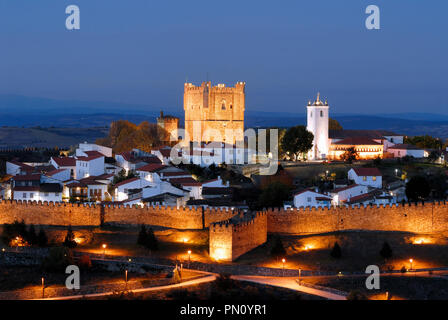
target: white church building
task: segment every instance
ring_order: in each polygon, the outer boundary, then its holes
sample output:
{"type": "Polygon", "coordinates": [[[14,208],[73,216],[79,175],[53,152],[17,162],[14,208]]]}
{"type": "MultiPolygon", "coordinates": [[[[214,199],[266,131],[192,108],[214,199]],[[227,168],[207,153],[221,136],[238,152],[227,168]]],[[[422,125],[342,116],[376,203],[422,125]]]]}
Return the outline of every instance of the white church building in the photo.
{"type": "Polygon", "coordinates": [[[392,158],[397,156],[394,150],[394,146],[403,144],[404,136],[385,130],[329,130],[329,118],[330,107],[327,100],[321,101],[319,92],[314,102],[309,101],[307,105],[307,130],[314,134],[313,145],[307,156],[308,160],[340,160],[347,150],[354,148],[359,159],[392,158]]]}

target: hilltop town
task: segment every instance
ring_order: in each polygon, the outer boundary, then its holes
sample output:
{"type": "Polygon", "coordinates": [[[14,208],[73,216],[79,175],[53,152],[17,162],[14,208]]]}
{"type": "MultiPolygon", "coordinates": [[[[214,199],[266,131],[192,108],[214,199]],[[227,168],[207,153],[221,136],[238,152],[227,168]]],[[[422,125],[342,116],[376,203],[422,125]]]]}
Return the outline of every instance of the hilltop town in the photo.
{"type": "MultiPolygon", "coordinates": [[[[282,235],[314,235],[352,230],[438,234],[448,231],[445,201],[448,189],[446,165],[448,150],[441,140],[430,137],[410,137],[384,130],[345,130],[332,118],[329,101],[321,99],[320,95],[304,104],[303,109],[307,116],[307,125],[288,128],[251,129],[245,127],[245,82],[237,82],[234,87],[204,82],[199,87],[187,82],[184,86],[184,102],[185,122],[182,128],[179,118],[161,112],[156,123],[133,124],[126,121],[112,122],[108,136],[93,142],[81,142],[71,149],[11,150],[2,153],[3,161],[0,191],[0,223],[8,225],[39,225],[44,233],[46,227],[55,242],[61,233],[51,228],[75,228],[73,238],[82,252],[105,255],[107,247],[116,257],[125,258],[135,253],[133,245],[117,248],[132,241],[137,227],[150,228],[153,237],[163,243],[175,243],[175,248],[152,258],[178,260],[182,250],[196,246],[202,251],[194,254],[195,265],[205,264],[213,270],[223,263],[239,263],[250,260],[260,267],[273,267],[262,272],[278,276],[278,263],[287,274],[295,273],[295,267],[285,271],[285,261],[294,264],[297,258],[311,250],[336,248],[340,245],[331,237],[309,242],[304,238],[280,240],[282,235]],[[101,232],[90,228],[117,228],[111,231],[115,239],[103,244],[98,253],[96,237],[102,238],[101,232]],[[276,262],[263,261],[266,250],[270,251],[276,262]]],[[[32,241],[19,233],[4,243],[9,247],[33,247],[32,241]]],[[[332,267],[318,271],[335,272],[332,267]]],[[[437,242],[432,237],[420,241],[437,242]]],[[[188,264],[193,260],[188,249],[188,264]]]]}

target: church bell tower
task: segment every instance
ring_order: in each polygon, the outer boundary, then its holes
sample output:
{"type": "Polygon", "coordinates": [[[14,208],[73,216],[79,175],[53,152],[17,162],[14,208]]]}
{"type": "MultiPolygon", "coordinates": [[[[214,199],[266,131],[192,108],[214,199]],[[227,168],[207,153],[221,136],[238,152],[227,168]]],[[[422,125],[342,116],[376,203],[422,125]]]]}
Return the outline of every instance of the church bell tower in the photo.
{"type": "Polygon", "coordinates": [[[326,159],[329,151],[329,106],[326,100],[325,102],[320,101],[320,95],[318,92],[316,100],[313,103],[309,100],[307,107],[307,130],[314,134],[313,146],[308,154],[308,160],[319,160],[326,159]]]}

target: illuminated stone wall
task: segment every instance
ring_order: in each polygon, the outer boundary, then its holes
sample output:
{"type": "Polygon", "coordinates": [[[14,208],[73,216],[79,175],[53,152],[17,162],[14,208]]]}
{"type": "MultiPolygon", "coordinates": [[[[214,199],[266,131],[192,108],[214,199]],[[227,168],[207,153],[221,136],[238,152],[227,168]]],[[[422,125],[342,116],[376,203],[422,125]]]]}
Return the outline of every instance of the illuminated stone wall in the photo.
{"type": "Polygon", "coordinates": [[[442,202],[440,203],[412,204],[385,206],[365,206],[351,208],[347,207],[339,208],[313,208],[286,210],[267,210],[268,222],[268,232],[273,233],[283,233],[294,234],[331,232],[345,230],[367,230],[390,231],[402,231],[420,233],[426,233],[448,231],[448,204],[442,202]]]}
{"type": "Polygon", "coordinates": [[[0,224],[11,223],[15,220],[23,220],[28,224],[33,224],[67,226],[67,225],[78,226],[99,226],[101,222],[110,224],[133,225],[145,224],[180,229],[200,229],[207,228],[211,223],[229,219],[234,216],[238,212],[230,210],[214,208],[190,207],[181,208],[173,207],[164,207],[158,206],[141,208],[120,205],[110,206],[104,206],[52,203],[12,201],[5,200],[0,202],[0,224]]]}
{"type": "Polygon", "coordinates": [[[209,251],[211,257],[219,261],[233,261],[245,253],[257,247],[266,242],[267,238],[267,215],[263,212],[259,212],[248,220],[241,218],[242,221],[237,221],[240,219],[231,219],[226,221],[210,224],[209,251]]]}

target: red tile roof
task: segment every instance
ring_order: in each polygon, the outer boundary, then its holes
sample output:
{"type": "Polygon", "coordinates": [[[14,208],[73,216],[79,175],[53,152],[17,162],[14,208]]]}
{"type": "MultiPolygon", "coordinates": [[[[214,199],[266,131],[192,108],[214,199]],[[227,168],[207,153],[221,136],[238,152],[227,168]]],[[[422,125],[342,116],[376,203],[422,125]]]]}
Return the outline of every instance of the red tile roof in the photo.
{"type": "Polygon", "coordinates": [[[360,185],[356,184],[352,184],[354,185],[350,185],[345,187],[338,188],[331,191],[333,193],[337,193],[347,190],[351,189],[355,187],[357,187],[360,185]]]}
{"type": "Polygon", "coordinates": [[[381,171],[377,168],[353,168],[353,169],[358,176],[382,176],[382,175],[381,171]]]}
{"type": "Polygon", "coordinates": [[[40,189],[40,187],[38,186],[17,186],[13,188],[14,193],[15,192],[20,191],[39,191],[40,189]]]}
{"type": "Polygon", "coordinates": [[[94,160],[105,156],[101,154],[97,155],[94,155],[86,157],[77,157],[76,161],[82,161],[86,162],[94,160]]]}
{"type": "Polygon", "coordinates": [[[33,181],[40,180],[41,176],[41,174],[28,174],[26,175],[17,175],[13,177],[13,180],[16,181],[33,181]]]}
{"type": "Polygon", "coordinates": [[[114,187],[122,186],[123,185],[136,181],[140,179],[139,177],[133,177],[135,178],[131,178],[120,182],[114,185],[114,187]]]}
{"type": "Polygon", "coordinates": [[[202,183],[195,180],[192,178],[189,177],[185,178],[174,178],[169,180],[170,183],[173,184],[177,184],[183,186],[201,186],[202,184],[202,183]]]}
{"type": "Polygon", "coordinates": [[[72,157],[52,157],[52,158],[57,165],[61,167],[75,167],[76,165],[76,159],[72,157]]]}
{"type": "Polygon", "coordinates": [[[26,170],[31,170],[35,169],[31,166],[24,164],[24,163],[13,160],[8,160],[10,161],[6,161],[8,162],[18,166],[23,169],[26,170]]]}
{"type": "Polygon", "coordinates": [[[167,166],[160,164],[150,163],[152,164],[148,164],[137,169],[136,170],[136,171],[153,172],[157,171],[166,167],[168,167],[167,166]]]}
{"type": "Polygon", "coordinates": [[[423,149],[413,145],[407,144],[397,144],[395,145],[388,148],[388,149],[405,150],[425,150],[423,149]]]}
{"type": "Polygon", "coordinates": [[[351,138],[346,138],[340,141],[334,142],[331,143],[334,145],[348,145],[352,146],[361,145],[382,145],[382,144],[375,141],[370,138],[364,137],[349,137],[351,138]]]}
{"type": "Polygon", "coordinates": [[[105,155],[98,151],[94,150],[95,151],[85,151],[83,152],[89,156],[105,156],[105,155]]]}
{"type": "Polygon", "coordinates": [[[184,171],[179,171],[181,172],[163,172],[163,176],[166,177],[182,176],[187,175],[191,176],[192,175],[188,172],[184,171]]]}
{"type": "Polygon", "coordinates": [[[46,173],[45,175],[48,176],[52,176],[58,173],[62,172],[66,170],[69,170],[67,169],[57,169],[46,173]]]}

